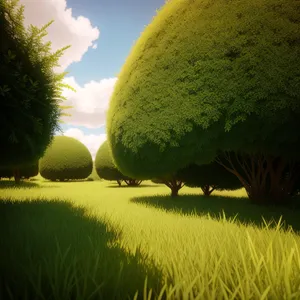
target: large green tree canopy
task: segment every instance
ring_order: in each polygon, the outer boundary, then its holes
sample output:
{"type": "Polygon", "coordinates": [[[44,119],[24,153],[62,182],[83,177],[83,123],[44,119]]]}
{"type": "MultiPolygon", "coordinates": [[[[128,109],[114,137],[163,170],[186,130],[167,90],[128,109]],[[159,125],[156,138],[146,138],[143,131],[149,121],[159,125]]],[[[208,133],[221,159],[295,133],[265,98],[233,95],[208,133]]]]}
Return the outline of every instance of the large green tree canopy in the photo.
{"type": "Polygon", "coordinates": [[[69,87],[61,82],[66,73],[56,74],[52,69],[58,65],[58,60],[68,46],[53,53],[51,53],[51,42],[44,43],[42,39],[47,33],[46,29],[52,22],[40,28],[34,26],[24,27],[24,7],[18,5],[18,0],[7,1],[0,0],[0,25],[1,31],[0,54],[0,129],[1,146],[0,151],[0,166],[10,168],[37,161],[43,154],[55,133],[59,128],[59,119],[62,113],[62,109],[67,107],[60,106],[64,98],[61,93],[64,87],[69,87]]]}
{"type": "Polygon", "coordinates": [[[108,140],[117,166],[124,174],[141,178],[157,177],[170,173],[193,162],[207,163],[213,160],[220,151],[240,151],[248,153],[264,152],[275,155],[282,155],[289,158],[298,157],[300,142],[300,119],[300,49],[299,45],[300,19],[300,2],[296,0],[196,0],[190,1],[175,0],[167,2],[143,33],[133,48],[120,73],[110,103],[107,121],[108,140]]]}

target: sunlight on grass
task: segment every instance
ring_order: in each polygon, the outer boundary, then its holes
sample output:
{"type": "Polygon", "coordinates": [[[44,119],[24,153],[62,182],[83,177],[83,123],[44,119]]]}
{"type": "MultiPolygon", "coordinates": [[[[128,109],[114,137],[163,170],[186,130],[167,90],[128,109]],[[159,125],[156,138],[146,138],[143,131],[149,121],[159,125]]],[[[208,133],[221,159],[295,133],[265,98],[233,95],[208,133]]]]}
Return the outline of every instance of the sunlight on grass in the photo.
{"type": "Polygon", "coordinates": [[[217,192],[214,197],[202,197],[199,189],[184,188],[181,192],[182,196],[177,199],[168,198],[169,189],[162,185],[156,185],[146,182],[139,188],[111,188],[112,182],[93,182],[59,183],[41,182],[38,187],[17,189],[3,186],[1,190],[1,234],[6,237],[4,245],[1,250],[1,257],[8,257],[3,266],[12,277],[22,263],[27,271],[27,280],[20,271],[18,276],[28,284],[28,279],[44,278],[43,284],[31,288],[48,293],[56,293],[54,299],[123,299],[127,298],[153,299],[299,299],[300,295],[300,237],[291,230],[285,231],[279,226],[270,228],[260,225],[263,215],[268,224],[274,215],[277,222],[282,212],[282,221],[298,230],[300,230],[299,211],[277,208],[261,208],[247,203],[243,190],[232,192],[217,192]],[[45,263],[37,263],[44,256],[45,263]],[[5,199],[11,201],[5,204],[5,199]]]}

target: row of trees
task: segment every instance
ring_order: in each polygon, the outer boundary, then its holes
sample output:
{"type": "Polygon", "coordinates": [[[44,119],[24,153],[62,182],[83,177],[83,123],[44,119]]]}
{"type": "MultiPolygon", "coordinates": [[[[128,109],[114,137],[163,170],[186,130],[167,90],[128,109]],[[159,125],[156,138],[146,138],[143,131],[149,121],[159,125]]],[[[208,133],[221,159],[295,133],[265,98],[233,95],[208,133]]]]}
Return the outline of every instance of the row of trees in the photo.
{"type": "MultiPolygon", "coordinates": [[[[202,0],[189,1],[168,1],[145,30],[133,48],[120,73],[110,103],[107,120],[108,141],[114,161],[121,172],[130,177],[144,179],[157,178],[163,180],[172,178],[174,186],[180,187],[183,183],[177,180],[177,173],[193,165],[195,178],[200,174],[201,166],[213,164],[224,169],[215,175],[226,173],[223,178],[233,175],[245,189],[251,201],[258,203],[286,203],[292,197],[299,186],[300,166],[300,44],[299,40],[300,24],[300,8],[298,0],[208,1],[206,5],[202,0]]],[[[205,190],[211,190],[206,184],[205,190]]]]}
{"type": "MultiPolygon", "coordinates": [[[[10,178],[14,176],[16,181],[24,178],[24,179],[35,176],[39,173],[44,178],[53,181],[63,181],[83,179],[87,178],[91,174],[93,167],[92,156],[86,147],[80,142],[73,138],[65,136],[56,136],[39,162],[22,167],[18,170],[6,169],[0,169],[0,177],[6,178],[10,178]]],[[[155,183],[164,184],[171,189],[171,196],[177,196],[180,189],[185,185],[191,187],[200,187],[204,195],[209,196],[214,190],[234,190],[242,187],[241,183],[236,176],[227,172],[220,164],[215,162],[205,165],[199,165],[193,164],[180,170],[172,176],[167,176],[163,178],[151,179],[155,183]]],[[[95,161],[95,168],[98,175],[101,179],[116,181],[120,186],[123,181],[129,186],[138,186],[143,180],[134,179],[122,174],[115,164],[107,141],[100,146],[95,161]]]]}
{"type": "MultiPolygon", "coordinates": [[[[208,196],[215,190],[233,190],[241,188],[242,185],[238,179],[233,175],[228,173],[223,167],[216,163],[213,163],[201,166],[194,164],[180,170],[175,175],[152,179],[153,183],[164,184],[171,189],[171,196],[175,197],[178,196],[178,191],[185,185],[191,187],[200,187],[205,195],[208,196]]],[[[138,186],[143,180],[130,178],[122,173],[115,164],[113,160],[112,154],[107,141],[105,141],[100,147],[97,153],[95,161],[95,167],[99,177],[106,180],[115,181],[116,180],[120,187],[123,180],[128,186],[138,186]]]]}
{"type": "Polygon", "coordinates": [[[64,114],[64,109],[69,108],[61,104],[65,99],[62,95],[62,88],[72,88],[61,81],[67,73],[54,73],[54,67],[58,66],[58,61],[68,46],[51,53],[51,42],[44,43],[42,38],[47,34],[46,30],[52,23],[51,21],[41,28],[34,26],[24,27],[24,6],[20,6],[17,0],[0,0],[0,24],[1,32],[0,55],[0,72],[1,76],[0,89],[0,136],[1,140],[0,155],[0,175],[9,176],[12,171],[18,183],[25,169],[32,165],[36,165],[38,160],[42,157],[46,149],[51,142],[55,133],[59,128],[60,117],[64,114]]]}
{"type": "Polygon", "coordinates": [[[176,197],[178,194],[178,192],[184,185],[190,187],[200,187],[204,195],[209,196],[213,191],[218,190],[234,190],[242,188],[242,185],[238,179],[233,175],[229,173],[221,166],[215,162],[209,164],[203,165],[192,164],[182,169],[178,170],[176,174],[169,176],[151,180],[155,183],[163,183],[171,189],[171,196],[176,197]]]}
{"type": "MultiPolygon", "coordinates": [[[[204,6],[201,0],[191,2],[177,1],[168,1],[138,40],[121,71],[111,99],[107,121],[108,143],[114,163],[126,178],[137,178],[141,180],[156,178],[177,189],[185,182],[181,172],[192,174],[195,181],[204,166],[214,169],[217,163],[228,172],[223,178],[234,175],[246,190],[250,199],[258,203],[270,202],[283,203],[292,197],[299,186],[300,166],[300,104],[300,45],[299,41],[300,13],[299,0],[214,1],[204,6]]],[[[0,90],[0,123],[2,144],[0,148],[0,169],[12,170],[18,182],[21,175],[20,170],[31,164],[35,164],[45,153],[59,127],[59,119],[66,107],[62,106],[62,88],[67,87],[62,81],[66,73],[56,74],[53,70],[66,47],[51,54],[51,43],[43,43],[42,39],[50,22],[41,28],[24,26],[23,6],[18,6],[18,0],[0,0],[0,25],[2,33],[0,47],[0,73],[6,75],[1,77],[0,90]]],[[[201,186],[207,193],[219,185],[207,179],[201,186]]]]}

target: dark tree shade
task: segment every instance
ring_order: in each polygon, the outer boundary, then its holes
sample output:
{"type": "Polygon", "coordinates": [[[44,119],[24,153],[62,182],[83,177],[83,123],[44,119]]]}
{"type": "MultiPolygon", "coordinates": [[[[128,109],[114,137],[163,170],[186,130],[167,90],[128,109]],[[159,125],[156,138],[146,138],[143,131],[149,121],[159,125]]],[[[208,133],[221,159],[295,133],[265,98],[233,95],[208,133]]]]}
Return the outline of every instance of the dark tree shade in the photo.
{"type": "Polygon", "coordinates": [[[97,152],[95,160],[95,166],[98,176],[103,179],[111,181],[117,181],[120,187],[122,183],[120,182],[125,181],[126,184],[130,186],[134,186],[138,185],[143,181],[139,180],[133,179],[122,174],[115,165],[112,158],[108,143],[105,141],[100,147],[97,152]]]}
{"type": "Polygon", "coordinates": [[[44,156],[40,160],[39,167],[41,176],[46,179],[53,180],[61,180],[59,181],[69,180],[84,179],[88,177],[91,173],[93,168],[93,164],[92,157],[89,151],[86,146],[79,141],[73,138],[65,136],[55,136],[53,141],[46,151],[44,156]]]}
{"type": "Polygon", "coordinates": [[[184,168],[179,170],[172,176],[165,176],[164,178],[160,178],[152,179],[152,182],[160,184],[164,184],[170,188],[172,197],[178,196],[178,192],[183,186],[194,187],[200,187],[205,195],[209,196],[214,190],[233,190],[238,189],[243,187],[243,186],[237,177],[232,174],[219,164],[215,162],[205,165],[200,165],[192,164],[184,168]]]}
{"type": "Polygon", "coordinates": [[[61,83],[65,73],[57,74],[53,73],[53,67],[57,66],[58,60],[68,46],[51,54],[51,43],[44,43],[42,37],[47,34],[46,29],[52,22],[39,29],[32,25],[28,29],[23,26],[24,18],[23,14],[24,6],[19,6],[17,0],[12,1],[0,0],[0,26],[1,30],[0,51],[0,130],[1,145],[0,150],[0,165],[7,168],[16,167],[38,160],[43,154],[57,129],[61,112],[60,103],[63,99],[61,92],[63,87],[69,87],[61,83]]]}
{"type": "Polygon", "coordinates": [[[110,103],[107,121],[108,139],[116,165],[125,175],[148,179],[171,174],[192,163],[205,164],[212,162],[220,154],[234,153],[240,157],[234,159],[239,166],[232,164],[233,160],[218,161],[239,178],[253,201],[281,201],[290,194],[292,183],[297,176],[293,166],[299,158],[300,140],[300,95],[300,45],[299,41],[300,23],[300,2],[296,0],[234,0],[230,1],[218,0],[200,0],[188,1],[174,0],[166,3],[143,33],[133,48],[120,73],[110,103]],[[282,175],[286,170],[292,174],[291,179],[285,182],[282,175]],[[237,168],[245,168],[245,175],[238,174],[237,168]]]}
{"type": "Polygon", "coordinates": [[[198,165],[194,164],[187,167],[177,172],[177,177],[184,182],[186,186],[193,187],[200,187],[205,195],[209,196],[214,190],[234,190],[242,188],[243,186],[236,176],[229,172],[223,167],[219,164],[215,162],[205,165],[198,165]]]}
{"type": "Polygon", "coordinates": [[[39,162],[35,162],[37,163],[31,164],[29,165],[20,169],[20,173],[21,177],[27,179],[31,177],[37,176],[39,172],[39,162]]]}
{"type": "Polygon", "coordinates": [[[31,177],[37,176],[39,172],[39,164],[38,162],[34,162],[36,163],[25,165],[24,165],[21,167],[13,169],[5,168],[0,168],[0,178],[9,178],[13,177],[15,178],[15,182],[19,183],[21,179],[28,179],[31,177]]]}

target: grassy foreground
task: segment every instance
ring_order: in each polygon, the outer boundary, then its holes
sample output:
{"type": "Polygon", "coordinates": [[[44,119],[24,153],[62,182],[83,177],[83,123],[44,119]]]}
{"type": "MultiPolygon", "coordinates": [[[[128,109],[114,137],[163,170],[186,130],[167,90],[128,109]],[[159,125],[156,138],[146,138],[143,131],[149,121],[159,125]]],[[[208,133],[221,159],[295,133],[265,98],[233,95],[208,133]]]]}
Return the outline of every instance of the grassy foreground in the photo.
{"type": "Polygon", "coordinates": [[[0,299],[158,299],[300,299],[300,235],[291,230],[300,231],[299,210],[269,207],[263,208],[248,204],[243,191],[217,193],[209,198],[201,196],[199,189],[182,188],[179,199],[170,199],[168,188],[147,182],[136,188],[124,187],[119,188],[105,181],[52,183],[40,181],[24,182],[20,189],[15,188],[8,182],[2,181],[0,187],[0,299]],[[262,224],[262,215],[268,224],[274,218],[277,223],[281,215],[288,231],[279,226],[272,228],[262,224]]]}

